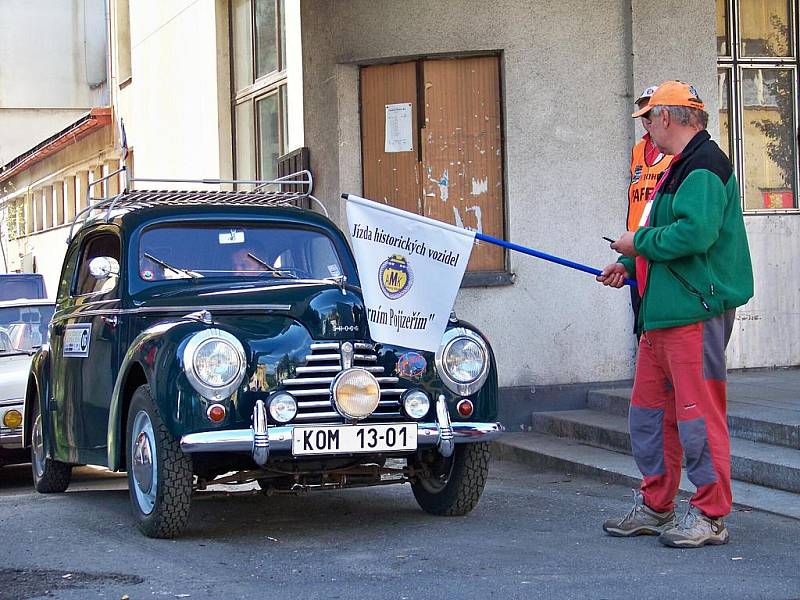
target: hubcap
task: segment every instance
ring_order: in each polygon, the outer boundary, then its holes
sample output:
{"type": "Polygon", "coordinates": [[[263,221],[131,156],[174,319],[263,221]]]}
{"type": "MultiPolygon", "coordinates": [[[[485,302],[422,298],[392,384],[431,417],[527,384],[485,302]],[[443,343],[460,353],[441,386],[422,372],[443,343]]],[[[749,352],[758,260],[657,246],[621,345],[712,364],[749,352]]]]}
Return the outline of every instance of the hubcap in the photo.
{"type": "Polygon", "coordinates": [[[34,423],[32,434],[33,466],[36,472],[36,477],[42,477],[44,470],[44,447],[42,430],[41,415],[37,414],[34,423]]]}
{"type": "Polygon", "coordinates": [[[141,411],[135,415],[132,429],[130,455],[132,459],[131,477],[133,481],[132,487],[139,509],[145,514],[150,514],[153,510],[156,501],[157,483],[157,455],[154,432],[151,421],[146,412],[141,411]]]}
{"type": "Polygon", "coordinates": [[[146,494],[151,490],[153,477],[152,470],[152,454],[149,440],[145,432],[140,432],[135,443],[134,460],[134,471],[136,483],[141,491],[146,494]]]}

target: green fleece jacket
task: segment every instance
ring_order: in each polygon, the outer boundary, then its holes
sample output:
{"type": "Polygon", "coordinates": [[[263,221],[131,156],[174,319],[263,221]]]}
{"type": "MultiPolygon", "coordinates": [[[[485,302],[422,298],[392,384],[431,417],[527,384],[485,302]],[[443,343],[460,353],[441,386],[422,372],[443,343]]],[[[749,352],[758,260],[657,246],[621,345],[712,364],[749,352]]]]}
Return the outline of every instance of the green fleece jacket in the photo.
{"type": "MultiPolygon", "coordinates": [[[[753,279],[750,255],[742,213],[738,185],[729,160],[705,131],[700,131],[689,143],[681,154],[675,158],[653,201],[648,226],[641,227],[634,236],[634,248],[647,262],[646,286],[639,313],[638,328],[642,331],[686,325],[707,319],[746,303],[753,296],[753,279]]],[[[634,259],[623,256],[620,260],[631,277],[636,277],[634,259]]]]}

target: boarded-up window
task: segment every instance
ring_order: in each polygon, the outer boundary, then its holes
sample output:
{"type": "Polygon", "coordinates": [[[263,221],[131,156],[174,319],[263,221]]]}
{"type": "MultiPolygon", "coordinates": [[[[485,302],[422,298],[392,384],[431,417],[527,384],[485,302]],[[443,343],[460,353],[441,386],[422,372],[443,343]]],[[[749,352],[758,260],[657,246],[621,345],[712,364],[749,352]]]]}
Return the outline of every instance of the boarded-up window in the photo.
{"type": "MultiPolygon", "coordinates": [[[[498,56],[484,56],[452,59],[431,59],[365,67],[361,69],[362,139],[364,194],[369,198],[436,219],[500,238],[504,238],[502,124],[498,56]],[[404,144],[402,128],[410,118],[412,132],[411,145],[404,144]],[[410,105],[410,117],[404,107],[410,105]]],[[[468,266],[469,271],[504,271],[504,255],[501,247],[480,242],[474,250],[468,266]]]]}

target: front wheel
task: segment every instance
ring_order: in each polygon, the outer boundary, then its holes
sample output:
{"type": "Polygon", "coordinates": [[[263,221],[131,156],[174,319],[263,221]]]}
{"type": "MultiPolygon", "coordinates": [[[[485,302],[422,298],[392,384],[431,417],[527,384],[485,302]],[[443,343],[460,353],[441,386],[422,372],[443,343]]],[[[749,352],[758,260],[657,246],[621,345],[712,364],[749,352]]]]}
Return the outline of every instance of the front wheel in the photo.
{"type": "Polygon", "coordinates": [[[36,491],[40,493],[63,493],[68,487],[71,479],[72,465],[48,458],[46,454],[40,405],[38,398],[33,398],[32,406],[33,410],[32,418],[31,449],[31,458],[33,481],[36,491]]]}
{"type": "Polygon", "coordinates": [[[412,490],[418,503],[426,512],[440,516],[460,516],[469,513],[477,504],[484,489],[488,473],[488,464],[490,453],[488,443],[456,444],[452,458],[444,458],[436,451],[431,451],[420,456],[414,463],[414,467],[419,470],[419,474],[412,481],[412,490]]]}
{"type": "Polygon", "coordinates": [[[170,433],[164,424],[152,398],[149,385],[142,385],[134,392],[128,413],[127,440],[128,483],[133,512],[140,528],[146,536],[156,538],[173,538],[180,534],[188,520],[191,500],[193,475],[191,458],[182,452],[179,443],[170,433]]]}

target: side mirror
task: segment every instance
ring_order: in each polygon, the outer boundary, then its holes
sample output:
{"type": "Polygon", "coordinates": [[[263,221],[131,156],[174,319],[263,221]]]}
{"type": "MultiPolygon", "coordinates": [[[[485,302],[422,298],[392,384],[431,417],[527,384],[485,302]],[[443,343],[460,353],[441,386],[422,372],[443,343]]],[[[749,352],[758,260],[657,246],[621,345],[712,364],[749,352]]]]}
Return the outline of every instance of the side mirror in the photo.
{"type": "Polygon", "coordinates": [[[103,256],[90,259],[89,266],[89,272],[96,280],[104,280],[111,277],[115,277],[119,275],[119,263],[115,258],[103,256]]]}

